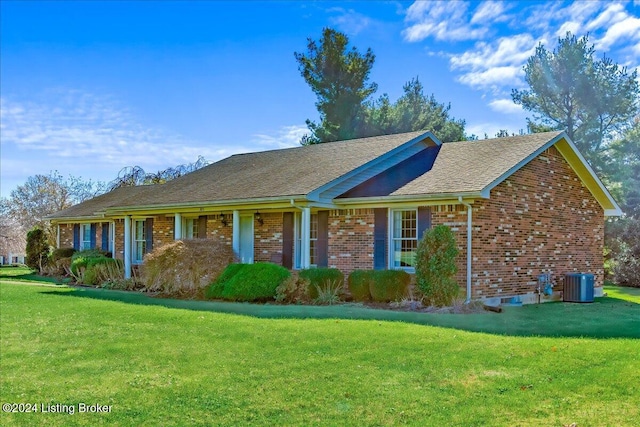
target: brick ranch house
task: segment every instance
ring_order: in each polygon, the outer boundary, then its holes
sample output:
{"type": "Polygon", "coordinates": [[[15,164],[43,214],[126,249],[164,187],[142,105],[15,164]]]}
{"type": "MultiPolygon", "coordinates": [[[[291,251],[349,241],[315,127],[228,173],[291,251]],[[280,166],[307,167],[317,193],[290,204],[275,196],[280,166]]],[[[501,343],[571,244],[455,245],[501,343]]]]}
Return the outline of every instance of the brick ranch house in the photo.
{"type": "Polygon", "coordinates": [[[438,224],[449,226],[455,234],[459,249],[457,281],[470,292],[468,298],[499,302],[517,295],[525,302],[533,302],[538,275],[551,271],[556,278],[568,272],[594,273],[597,296],[602,294],[604,217],[622,214],[618,205],[564,131],[483,140],[442,143],[432,134],[424,131],[367,138],[286,149],[235,155],[162,185],[121,188],[56,213],[49,218],[58,226],[58,247],[90,248],[101,247],[124,261],[126,276],[151,248],[182,238],[220,239],[233,247],[242,262],[275,261],[292,270],[316,266],[338,268],[346,274],[356,269],[403,269],[413,272],[413,254],[424,231],[438,224]]]}

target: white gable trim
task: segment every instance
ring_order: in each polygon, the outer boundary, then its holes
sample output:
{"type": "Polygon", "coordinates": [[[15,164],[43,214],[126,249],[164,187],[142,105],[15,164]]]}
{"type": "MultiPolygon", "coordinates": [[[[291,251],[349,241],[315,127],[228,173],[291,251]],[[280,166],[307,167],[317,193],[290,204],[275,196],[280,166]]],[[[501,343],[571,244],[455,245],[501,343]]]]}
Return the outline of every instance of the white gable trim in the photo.
{"type": "Polygon", "coordinates": [[[311,201],[330,203],[338,196],[406,159],[430,146],[439,146],[443,144],[430,132],[426,132],[418,136],[353,170],[312,191],[307,195],[307,199],[311,201]]]}
{"type": "Polygon", "coordinates": [[[525,158],[480,191],[483,198],[490,198],[490,191],[520,169],[542,153],[547,149],[555,145],[557,149],[588,189],[604,210],[605,216],[622,216],[622,210],[591,167],[565,132],[562,132],[525,158]]]}

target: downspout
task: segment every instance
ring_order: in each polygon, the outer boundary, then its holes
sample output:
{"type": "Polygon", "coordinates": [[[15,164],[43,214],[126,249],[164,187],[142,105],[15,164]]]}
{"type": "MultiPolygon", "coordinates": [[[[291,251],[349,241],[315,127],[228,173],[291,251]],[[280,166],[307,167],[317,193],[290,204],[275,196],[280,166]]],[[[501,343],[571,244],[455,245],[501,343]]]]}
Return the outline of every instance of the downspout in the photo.
{"type": "Polygon", "coordinates": [[[465,304],[469,304],[471,301],[471,292],[472,275],[471,271],[472,265],[472,208],[471,204],[463,201],[462,196],[458,196],[458,201],[467,208],[467,252],[466,291],[467,289],[465,304]]]}

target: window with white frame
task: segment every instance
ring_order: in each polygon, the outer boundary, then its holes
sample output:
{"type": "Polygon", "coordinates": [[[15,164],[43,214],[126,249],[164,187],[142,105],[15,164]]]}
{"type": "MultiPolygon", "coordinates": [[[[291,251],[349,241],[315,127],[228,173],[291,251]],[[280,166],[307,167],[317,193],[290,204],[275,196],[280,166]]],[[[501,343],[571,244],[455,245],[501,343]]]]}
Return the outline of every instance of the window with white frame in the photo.
{"type": "Polygon", "coordinates": [[[391,261],[391,267],[398,269],[413,269],[415,266],[415,257],[418,245],[417,230],[417,209],[409,210],[396,210],[392,211],[391,238],[391,250],[392,254],[391,261]]]}
{"type": "Polygon", "coordinates": [[[318,214],[311,214],[310,221],[310,265],[314,267],[317,266],[317,251],[318,229],[318,214]]]}
{"type": "Polygon", "coordinates": [[[193,239],[198,237],[198,219],[190,218],[189,218],[185,220],[185,225],[183,228],[183,237],[187,239],[193,239]]]}
{"type": "MultiPolygon", "coordinates": [[[[294,268],[301,268],[302,264],[302,216],[300,212],[295,214],[295,226],[294,230],[295,234],[294,263],[294,268]]],[[[318,229],[318,214],[311,214],[310,219],[310,234],[309,238],[310,242],[310,266],[317,267],[317,251],[318,229]]]]}
{"type": "Polygon", "coordinates": [[[80,250],[85,250],[92,249],[91,244],[91,224],[81,224],[80,229],[80,250]]]}
{"type": "Polygon", "coordinates": [[[146,252],[146,226],[145,220],[135,220],[134,223],[133,260],[131,260],[135,263],[142,263],[144,255],[146,252]]]}

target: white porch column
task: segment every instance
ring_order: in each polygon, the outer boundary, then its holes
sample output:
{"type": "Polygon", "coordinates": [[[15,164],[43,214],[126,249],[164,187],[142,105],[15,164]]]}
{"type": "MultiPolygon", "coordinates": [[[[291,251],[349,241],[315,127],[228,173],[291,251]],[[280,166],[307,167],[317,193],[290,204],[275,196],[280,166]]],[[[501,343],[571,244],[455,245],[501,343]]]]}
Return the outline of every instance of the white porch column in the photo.
{"type": "Polygon", "coordinates": [[[125,279],[130,279],[131,277],[131,222],[131,217],[127,215],[124,219],[124,249],[123,253],[124,261],[124,267],[125,279]]]}
{"type": "Polygon", "coordinates": [[[57,224],[56,229],[56,248],[60,248],[60,226],[61,225],[57,224]]]}
{"type": "Polygon", "coordinates": [[[240,214],[238,210],[233,210],[232,231],[232,247],[234,252],[239,256],[240,246],[240,214]]]}
{"type": "Polygon", "coordinates": [[[301,218],[302,222],[301,227],[301,268],[310,268],[310,230],[311,210],[308,206],[304,208],[302,208],[302,213],[301,218]]]}
{"type": "Polygon", "coordinates": [[[180,213],[175,213],[174,230],[174,240],[178,240],[182,238],[183,235],[182,230],[182,217],[180,213]]]}

